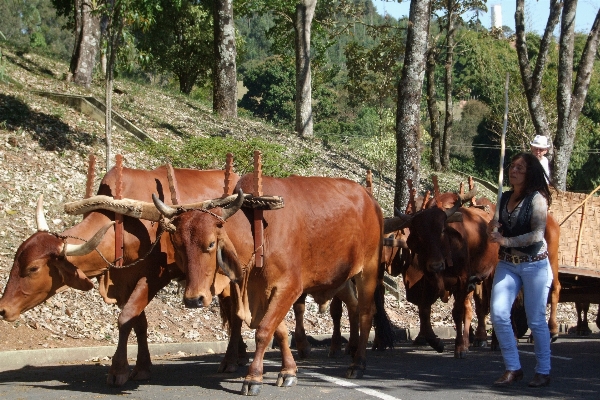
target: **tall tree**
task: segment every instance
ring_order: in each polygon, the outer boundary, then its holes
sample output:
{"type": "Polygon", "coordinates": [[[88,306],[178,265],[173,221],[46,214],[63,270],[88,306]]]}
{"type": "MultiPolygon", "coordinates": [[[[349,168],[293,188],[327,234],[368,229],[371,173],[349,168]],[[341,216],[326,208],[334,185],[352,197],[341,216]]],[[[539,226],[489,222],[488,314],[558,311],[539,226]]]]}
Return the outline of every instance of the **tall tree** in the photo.
{"type": "Polygon", "coordinates": [[[306,137],[313,137],[313,131],[312,88],[311,63],[310,45],[311,37],[311,29],[317,3],[317,0],[301,0],[296,5],[296,9],[294,22],[295,38],[296,66],[296,116],[295,129],[299,136],[306,137]]]}
{"type": "Polygon", "coordinates": [[[578,66],[575,83],[573,87],[574,30],[577,0],[565,0],[561,21],[560,47],[559,58],[559,79],[557,95],[557,107],[558,113],[557,130],[554,145],[554,154],[552,176],[555,185],[562,190],[566,189],[567,170],[573,149],[578,121],[588,90],[598,46],[600,34],[600,7],[598,11],[578,66]]]}
{"type": "Polygon", "coordinates": [[[418,187],[420,163],[420,106],[425,69],[431,9],[431,0],[411,0],[406,47],[401,79],[398,88],[398,101],[396,121],[396,145],[397,149],[395,190],[394,203],[394,208],[404,209],[408,201],[407,179],[411,179],[418,187]]]}
{"type": "Polygon", "coordinates": [[[216,0],[214,10],[214,43],[215,65],[213,73],[213,111],[218,114],[224,117],[237,117],[237,80],[236,59],[237,53],[236,48],[235,29],[233,13],[233,0],[216,0]]]}
{"type": "Polygon", "coordinates": [[[600,9],[599,9],[578,65],[575,82],[573,86],[574,30],[577,0],[551,0],[548,21],[540,44],[534,71],[531,70],[525,32],[525,9],[524,0],[516,0],[515,22],[517,42],[517,51],[521,76],[527,99],[529,111],[537,134],[551,137],[548,120],[540,93],[542,80],[547,61],[547,54],[552,43],[552,35],[560,16],[561,30],[559,42],[559,52],[557,102],[557,127],[554,142],[554,151],[551,170],[552,180],[556,187],[565,191],[568,166],[573,148],[578,120],[586,97],[593,69],[594,60],[598,47],[600,31],[600,9]]]}
{"type": "Polygon", "coordinates": [[[70,71],[74,83],[81,85],[87,88],[91,85],[94,67],[96,63],[96,58],[100,42],[100,19],[95,6],[97,2],[89,0],[74,0],[75,22],[75,42],[70,65],[70,71]]]}

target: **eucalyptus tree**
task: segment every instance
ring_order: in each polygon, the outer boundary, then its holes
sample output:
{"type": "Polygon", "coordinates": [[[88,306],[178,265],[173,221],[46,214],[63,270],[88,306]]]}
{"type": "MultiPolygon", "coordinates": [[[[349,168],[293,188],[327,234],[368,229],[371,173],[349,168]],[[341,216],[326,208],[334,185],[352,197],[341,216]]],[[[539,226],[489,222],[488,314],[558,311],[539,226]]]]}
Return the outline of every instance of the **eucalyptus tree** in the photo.
{"type": "Polygon", "coordinates": [[[243,0],[241,7],[243,14],[258,12],[262,13],[271,12],[274,17],[274,26],[269,29],[268,36],[273,42],[274,52],[284,56],[293,56],[295,60],[296,72],[296,91],[295,102],[296,106],[295,129],[299,136],[308,137],[313,137],[312,82],[312,65],[318,58],[323,56],[325,49],[332,44],[332,39],[351,24],[340,16],[356,15],[356,9],[365,5],[355,4],[350,0],[318,0],[243,0]],[[311,48],[316,42],[317,46],[316,52],[311,48]],[[342,21],[342,27],[338,26],[338,21],[342,21]],[[315,34],[319,37],[316,41],[315,34]],[[317,22],[313,27],[313,21],[317,22]]]}
{"type": "Polygon", "coordinates": [[[214,38],[214,55],[213,84],[213,111],[218,114],[224,117],[237,117],[237,74],[236,61],[237,53],[233,5],[233,0],[215,0],[213,16],[214,38]]]}
{"type": "Polygon", "coordinates": [[[418,187],[420,164],[420,139],[421,135],[420,112],[420,106],[425,68],[431,10],[431,0],[411,0],[405,53],[401,79],[398,85],[398,101],[396,119],[396,146],[397,150],[394,207],[400,209],[404,209],[408,201],[407,179],[411,179],[418,187]]]}
{"type": "Polygon", "coordinates": [[[463,15],[468,11],[475,10],[477,14],[481,10],[486,10],[485,0],[434,0],[432,6],[434,10],[442,11],[443,13],[438,19],[441,29],[445,34],[444,92],[445,104],[445,113],[442,144],[442,151],[441,164],[444,169],[449,168],[451,137],[452,139],[453,113],[453,76],[456,40],[456,30],[457,26],[464,24],[463,15]]]}
{"type": "Polygon", "coordinates": [[[72,81],[87,88],[91,85],[97,54],[100,48],[100,16],[99,11],[103,4],[104,0],[97,1],[87,0],[51,0],[58,14],[68,17],[68,26],[73,30],[75,40],[69,68],[72,81]]]}
{"type": "Polygon", "coordinates": [[[593,69],[593,65],[597,52],[600,33],[600,7],[598,11],[577,67],[575,81],[573,85],[574,61],[574,45],[575,35],[574,30],[577,0],[549,0],[550,12],[539,50],[534,70],[531,69],[525,32],[525,0],[516,0],[515,20],[518,56],[522,82],[526,93],[529,111],[537,134],[552,137],[544,104],[540,96],[541,82],[546,67],[548,50],[553,43],[552,34],[560,18],[561,24],[559,47],[557,102],[557,119],[551,171],[552,181],[561,191],[566,189],[567,172],[576,134],[578,120],[586,98],[593,69]]]}

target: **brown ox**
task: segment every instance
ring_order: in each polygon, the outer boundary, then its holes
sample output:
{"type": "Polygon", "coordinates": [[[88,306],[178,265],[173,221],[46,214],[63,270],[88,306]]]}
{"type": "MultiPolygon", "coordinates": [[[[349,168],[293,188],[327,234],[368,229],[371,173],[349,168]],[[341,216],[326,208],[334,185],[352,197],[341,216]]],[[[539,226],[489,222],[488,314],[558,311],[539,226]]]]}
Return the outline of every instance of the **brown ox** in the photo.
{"type": "MultiPolygon", "coordinates": [[[[124,265],[143,258],[138,264],[122,269],[112,268],[107,271],[107,264],[96,251],[85,255],[72,249],[78,238],[88,239],[101,228],[114,221],[114,212],[103,210],[89,212],[80,223],[57,235],[48,233],[42,209],[38,207],[38,231],[21,244],[16,254],[8,282],[0,302],[0,314],[7,322],[17,319],[21,313],[34,307],[52,296],[62,287],[67,286],[82,290],[89,290],[94,286],[90,279],[94,277],[98,279],[101,293],[105,301],[116,304],[122,309],[118,319],[119,341],[106,382],[115,385],[123,385],[129,379],[149,379],[151,363],[147,340],[147,322],[144,310],[156,293],[174,278],[183,278],[182,274],[175,264],[173,248],[168,234],[164,234],[158,244],[147,254],[156,239],[158,225],[136,218],[124,217],[124,265]],[[130,373],[127,358],[127,341],[132,328],[138,338],[138,353],[135,369],[130,373]]],[[[153,193],[158,193],[161,198],[171,198],[167,178],[167,168],[161,167],[151,171],[124,168],[122,177],[123,185],[122,195],[127,198],[149,201],[153,193]]],[[[190,202],[203,198],[220,196],[223,192],[224,172],[175,169],[175,176],[180,188],[181,201],[190,202]]],[[[114,229],[110,229],[96,249],[110,261],[114,262],[115,248],[114,229]]],[[[105,174],[98,191],[99,195],[111,196],[115,193],[116,173],[114,169],[105,174]]],[[[219,293],[227,291],[228,279],[220,279],[215,290],[219,293]]],[[[154,206],[150,203],[141,213],[158,214],[154,206]]],[[[237,361],[237,348],[229,350],[229,356],[237,361]]],[[[233,183],[237,182],[237,176],[232,176],[233,183]]]]}
{"type": "MultiPolygon", "coordinates": [[[[456,205],[450,209],[442,209],[437,207],[429,208],[411,215],[402,216],[392,219],[386,225],[386,231],[392,231],[394,226],[407,226],[411,229],[406,243],[411,251],[417,255],[419,269],[427,276],[434,276],[437,283],[439,296],[447,289],[455,298],[452,314],[456,327],[455,358],[464,358],[468,351],[470,322],[472,318],[472,310],[470,298],[475,287],[474,283],[488,278],[493,272],[498,259],[498,246],[487,241],[486,226],[492,217],[491,213],[475,208],[460,208],[461,221],[451,222],[450,218],[455,218],[461,202],[457,201],[456,205]]],[[[463,200],[471,198],[472,194],[460,195],[463,200]]],[[[476,337],[486,334],[478,328],[476,337]]]]}
{"type": "MultiPolygon", "coordinates": [[[[282,196],[285,200],[285,208],[264,213],[264,265],[261,269],[254,266],[255,257],[251,211],[237,212],[242,203],[213,212],[191,211],[180,213],[156,200],[157,207],[171,222],[176,231],[171,236],[178,257],[185,267],[187,281],[184,297],[187,305],[206,306],[211,302],[214,276],[221,271],[237,284],[237,296],[241,317],[255,330],[256,352],[242,386],[242,394],[255,395],[261,391],[264,353],[273,335],[281,345],[282,365],[277,382],[277,386],[293,386],[297,381],[297,369],[287,341],[287,329],[283,320],[293,303],[304,293],[310,294],[320,304],[328,300],[350,279],[354,277],[357,289],[360,319],[359,345],[345,377],[352,378],[361,376],[365,367],[366,346],[374,312],[374,293],[383,273],[379,265],[382,243],[382,214],[379,205],[359,184],[343,179],[292,176],[284,179],[264,177],[262,181],[264,193],[282,196]]],[[[236,188],[247,193],[252,192],[254,175],[246,175],[240,179],[236,188]]],[[[383,309],[377,315],[385,315],[383,309]]]]}

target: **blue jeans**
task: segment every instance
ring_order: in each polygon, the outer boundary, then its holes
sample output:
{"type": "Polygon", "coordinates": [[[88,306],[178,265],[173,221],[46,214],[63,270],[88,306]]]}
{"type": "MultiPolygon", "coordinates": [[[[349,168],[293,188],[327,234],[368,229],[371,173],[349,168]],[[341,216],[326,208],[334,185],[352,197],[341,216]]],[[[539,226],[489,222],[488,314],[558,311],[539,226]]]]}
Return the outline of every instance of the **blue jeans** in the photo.
{"type": "Polygon", "coordinates": [[[534,372],[542,374],[550,374],[550,336],[546,318],[546,308],[549,290],[552,282],[553,275],[548,259],[537,261],[514,264],[504,261],[499,262],[495,271],[491,296],[491,320],[500,346],[506,369],[513,371],[521,368],[516,342],[510,318],[512,305],[519,291],[523,286],[524,296],[524,302],[528,325],[533,335],[534,341],[534,349],[537,362],[534,372]]]}

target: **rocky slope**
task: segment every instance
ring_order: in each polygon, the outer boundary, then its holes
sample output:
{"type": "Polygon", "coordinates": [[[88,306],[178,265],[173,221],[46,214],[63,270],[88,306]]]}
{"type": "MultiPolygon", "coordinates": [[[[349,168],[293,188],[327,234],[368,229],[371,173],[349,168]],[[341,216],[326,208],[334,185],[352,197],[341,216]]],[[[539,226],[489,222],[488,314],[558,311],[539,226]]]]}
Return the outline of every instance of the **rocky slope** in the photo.
{"type": "MultiPolygon", "coordinates": [[[[41,91],[103,97],[102,82],[96,82],[90,92],[65,82],[63,78],[68,67],[64,64],[31,54],[20,54],[4,48],[4,72],[0,81],[0,290],[4,290],[17,247],[35,231],[35,202],[40,194],[44,194],[46,214],[51,230],[60,231],[80,221],[81,217],[64,215],[63,208],[65,202],[79,199],[84,195],[88,156],[91,152],[98,157],[97,180],[101,178],[104,162],[104,126],[65,106],[35,93],[41,91]]],[[[303,171],[303,175],[343,176],[364,184],[367,163],[342,150],[323,147],[320,142],[300,139],[291,133],[249,119],[225,120],[215,117],[208,107],[183,96],[120,80],[113,98],[114,108],[157,141],[167,136],[178,142],[181,138],[172,131],[195,135],[218,135],[235,137],[240,139],[257,136],[283,144],[292,153],[309,146],[318,155],[312,164],[303,171]]],[[[0,321],[0,350],[107,345],[116,343],[118,336],[116,325],[119,309],[104,303],[96,290],[85,292],[67,289],[35,308],[24,313],[19,320],[11,323],[0,321]]],[[[220,323],[218,304],[203,309],[191,310],[183,308],[177,285],[173,283],[160,292],[147,309],[149,324],[149,339],[151,343],[225,340],[227,336],[220,323]]],[[[113,134],[113,152],[123,154],[126,167],[153,168],[166,162],[150,158],[140,150],[132,136],[115,130],[113,134]]],[[[396,327],[419,327],[416,307],[405,301],[401,290],[399,301],[391,296],[386,296],[386,307],[396,327]]],[[[328,314],[319,315],[315,303],[308,303],[305,326],[309,334],[331,333],[331,323],[328,314]]],[[[387,179],[383,179],[378,198],[387,215],[391,214],[393,191],[392,181],[393,171],[388,171],[387,179]]],[[[435,325],[451,326],[451,301],[447,304],[436,302],[432,315],[435,325]]],[[[442,190],[456,190],[461,179],[452,174],[440,174],[442,190]]],[[[571,305],[560,305],[559,322],[572,324],[575,314],[571,305]]],[[[430,185],[428,172],[424,170],[422,186],[430,185]]],[[[293,328],[294,320],[291,311],[286,318],[288,325],[293,328]]],[[[244,336],[250,338],[254,332],[246,330],[244,336]]],[[[344,329],[348,329],[348,319],[344,317],[344,329]]],[[[222,167],[217,160],[215,167],[222,167]]],[[[133,335],[129,342],[135,343],[133,335]]]]}

